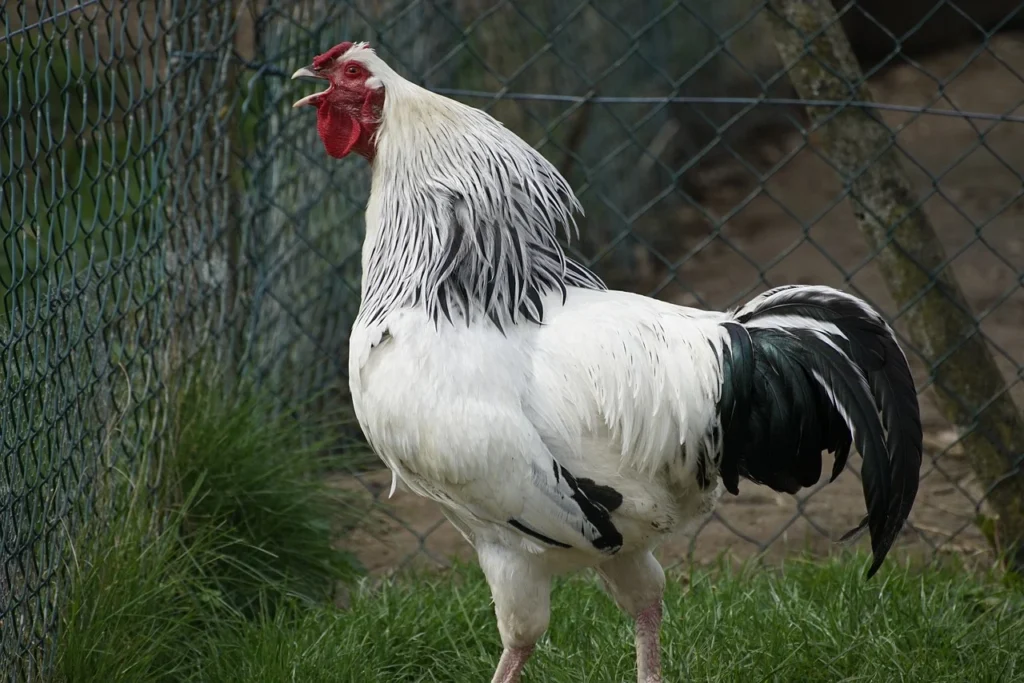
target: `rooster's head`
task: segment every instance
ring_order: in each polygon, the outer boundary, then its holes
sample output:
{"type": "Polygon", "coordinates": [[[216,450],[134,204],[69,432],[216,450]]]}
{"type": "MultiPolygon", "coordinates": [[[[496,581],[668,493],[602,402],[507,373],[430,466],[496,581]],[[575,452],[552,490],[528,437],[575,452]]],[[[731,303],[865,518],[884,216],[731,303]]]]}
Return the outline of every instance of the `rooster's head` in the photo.
{"type": "Polygon", "coordinates": [[[328,154],[336,158],[343,158],[354,151],[372,162],[375,152],[375,137],[381,118],[385,94],[384,82],[378,74],[383,63],[365,43],[343,42],[315,58],[310,66],[297,70],[291,78],[305,77],[326,80],[329,84],[327,89],[305,97],[295,102],[293,106],[311,105],[317,108],[318,132],[328,154]]]}

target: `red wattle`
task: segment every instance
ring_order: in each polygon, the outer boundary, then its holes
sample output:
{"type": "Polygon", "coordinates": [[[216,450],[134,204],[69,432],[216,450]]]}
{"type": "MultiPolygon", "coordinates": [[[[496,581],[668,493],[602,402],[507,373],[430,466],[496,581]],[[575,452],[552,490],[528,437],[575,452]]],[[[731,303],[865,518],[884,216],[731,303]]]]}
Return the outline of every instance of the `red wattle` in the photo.
{"type": "Polygon", "coordinates": [[[339,111],[324,99],[318,108],[318,132],[326,151],[330,156],[340,159],[350,154],[357,143],[362,133],[362,129],[358,121],[351,116],[339,111]]]}

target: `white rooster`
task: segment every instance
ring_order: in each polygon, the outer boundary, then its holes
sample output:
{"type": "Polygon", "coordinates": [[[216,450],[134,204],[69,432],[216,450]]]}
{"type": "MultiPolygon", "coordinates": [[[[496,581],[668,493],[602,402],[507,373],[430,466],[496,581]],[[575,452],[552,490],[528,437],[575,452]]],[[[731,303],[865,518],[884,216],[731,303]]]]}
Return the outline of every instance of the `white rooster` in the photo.
{"type": "Polygon", "coordinates": [[[907,518],[917,493],[923,444],[919,408],[907,361],[887,323],[864,302],[832,288],[809,286],[778,287],[729,312],[706,312],[606,288],[597,277],[565,254],[556,237],[572,232],[580,205],[567,183],[544,157],[486,113],[426,90],[402,78],[365,43],[344,42],[292,75],[327,80],[329,88],[296,101],[317,109],[319,134],[328,154],[339,159],[355,151],[373,165],[362,259],[362,302],[350,339],[350,386],[356,414],[368,441],[399,482],[434,501],[474,547],[492,592],[503,651],[493,683],[514,683],[549,622],[551,579],[558,573],[594,566],[615,602],[634,619],[639,683],[661,682],[659,635],[665,574],[651,551],[668,535],[710,512],[722,489],[737,495],[740,477],[789,494],[815,484],[821,476],[823,450],[836,453],[833,479],[844,468],[852,444],[860,451],[867,515],[858,528],[870,531],[875,574],[907,518]]]}

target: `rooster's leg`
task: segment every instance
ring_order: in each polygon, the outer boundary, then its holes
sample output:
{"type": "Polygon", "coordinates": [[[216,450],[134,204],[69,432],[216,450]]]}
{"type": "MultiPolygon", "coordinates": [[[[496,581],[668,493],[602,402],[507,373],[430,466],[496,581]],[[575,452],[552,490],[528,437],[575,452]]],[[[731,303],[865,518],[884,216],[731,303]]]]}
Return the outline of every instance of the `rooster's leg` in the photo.
{"type": "Polygon", "coordinates": [[[662,605],[660,600],[654,604],[640,612],[635,621],[635,635],[638,679],[638,683],[661,683],[660,642],[660,627],[662,616],[662,605]]]}
{"type": "Polygon", "coordinates": [[[533,647],[512,648],[507,648],[504,650],[496,671],[492,679],[492,683],[519,683],[522,671],[526,662],[532,653],[533,647]]]}
{"type": "Polygon", "coordinates": [[[550,614],[550,576],[535,556],[530,556],[496,545],[478,544],[478,556],[493,597],[498,626],[504,650],[491,683],[519,683],[522,671],[537,642],[547,628],[550,614]]]}
{"type": "Polygon", "coordinates": [[[638,553],[620,554],[597,568],[607,590],[620,608],[634,618],[638,683],[662,683],[659,634],[662,615],[662,599],[665,583],[665,577],[663,569],[651,553],[646,551],[638,553]]]}

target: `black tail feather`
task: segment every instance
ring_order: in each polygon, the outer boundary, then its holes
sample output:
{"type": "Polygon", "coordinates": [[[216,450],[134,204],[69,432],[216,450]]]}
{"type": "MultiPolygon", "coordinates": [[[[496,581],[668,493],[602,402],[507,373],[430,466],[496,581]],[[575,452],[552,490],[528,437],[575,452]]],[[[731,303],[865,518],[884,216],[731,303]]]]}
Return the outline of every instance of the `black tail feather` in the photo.
{"type": "Polygon", "coordinates": [[[723,438],[720,472],[726,489],[736,494],[740,476],[791,494],[820,480],[823,450],[835,453],[832,481],[844,470],[852,444],[856,446],[863,459],[861,476],[868,515],[851,534],[865,527],[870,531],[873,558],[868,577],[877,571],[909,515],[917,493],[922,452],[922,431],[917,396],[909,367],[891,329],[878,314],[856,298],[827,287],[782,287],[767,293],[734,313],[733,321],[724,323],[728,341],[723,354],[723,386],[719,404],[723,438]]]}

